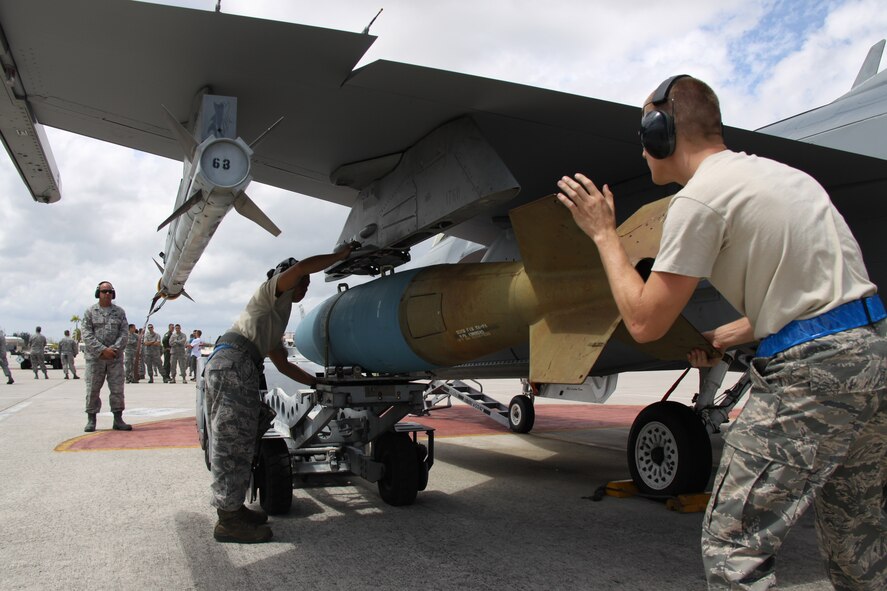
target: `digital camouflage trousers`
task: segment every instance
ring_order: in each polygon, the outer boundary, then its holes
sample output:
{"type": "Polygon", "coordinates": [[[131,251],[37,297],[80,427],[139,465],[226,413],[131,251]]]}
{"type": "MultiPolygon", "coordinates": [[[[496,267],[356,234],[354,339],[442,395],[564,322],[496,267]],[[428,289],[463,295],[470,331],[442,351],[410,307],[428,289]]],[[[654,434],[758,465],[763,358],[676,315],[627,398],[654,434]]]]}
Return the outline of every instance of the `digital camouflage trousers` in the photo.
{"type": "Polygon", "coordinates": [[[208,412],[212,482],[212,506],[227,511],[236,510],[243,504],[248,490],[257,441],[267,428],[274,413],[260,398],[260,371],[246,353],[234,348],[216,350],[206,365],[204,371],[206,403],[208,412]]]}
{"type": "Polygon", "coordinates": [[[108,360],[100,359],[87,359],[85,376],[86,394],[86,413],[93,414],[100,412],[102,404],[100,397],[101,389],[107,379],[110,392],[109,405],[112,412],[121,412],[125,409],[124,386],[125,381],[123,360],[119,358],[108,360]]]}
{"type": "Polygon", "coordinates": [[[875,326],[853,329],[798,345],[770,358],[755,358],[751,371],[753,386],[746,405],[725,437],[725,447],[703,524],[702,555],[710,589],[768,589],[776,584],[775,557],[787,533],[811,504],[815,506],[817,535],[830,580],[837,590],[887,590],[887,517],[883,508],[887,468],[887,349],[884,321],[875,326]]]}

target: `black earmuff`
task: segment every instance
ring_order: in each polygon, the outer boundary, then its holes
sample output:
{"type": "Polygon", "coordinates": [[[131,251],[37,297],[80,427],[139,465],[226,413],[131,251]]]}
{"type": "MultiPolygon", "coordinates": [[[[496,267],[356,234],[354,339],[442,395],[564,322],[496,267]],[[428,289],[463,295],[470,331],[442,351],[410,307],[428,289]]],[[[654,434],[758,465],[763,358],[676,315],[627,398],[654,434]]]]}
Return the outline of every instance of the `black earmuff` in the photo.
{"type": "MultiPolygon", "coordinates": [[[[106,283],[108,281],[101,281],[97,286],[95,290],[95,294],[94,296],[95,298],[99,298],[100,294],[100,287],[102,283],[106,283]]],[[[111,300],[116,299],[116,294],[115,290],[112,289],[111,300]]]]}
{"type": "Polygon", "coordinates": [[[292,257],[290,257],[280,262],[274,269],[268,270],[266,274],[268,279],[270,279],[276,275],[284,272],[288,269],[300,261],[292,257]]]}
{"type": "MultiPolygon", "coordinates": [[[[676,140],[674,119],[673,115],[657,109],[653,109],[642,116],[639,134],[642,145],[647,153],[652,157],[658,159],[663,159],[669,156],[674,152],[676,140]]],[[[690,75],[683,74],[673,76],[663,81],[653,93],[650,103],[655,106],[665,103],[668,99],[669,92],[676,81],[690,75]]]]}

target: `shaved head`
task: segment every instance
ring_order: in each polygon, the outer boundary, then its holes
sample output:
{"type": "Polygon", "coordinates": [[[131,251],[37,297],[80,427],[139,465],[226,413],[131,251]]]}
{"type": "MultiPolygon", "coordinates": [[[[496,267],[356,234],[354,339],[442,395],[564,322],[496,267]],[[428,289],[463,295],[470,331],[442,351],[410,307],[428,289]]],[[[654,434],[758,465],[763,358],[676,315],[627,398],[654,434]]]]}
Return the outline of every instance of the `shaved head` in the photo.
{"type": "Polygon", "coordinates": [[[669,101],[656,107],[660,110],[672,114],[675,120],[675,130],[677,137],[694,142],[722,141],[723,131],[719,101],[715,93],[706,83],[691,77],[687,77],[676,80],[669,93],[669,101]]]}

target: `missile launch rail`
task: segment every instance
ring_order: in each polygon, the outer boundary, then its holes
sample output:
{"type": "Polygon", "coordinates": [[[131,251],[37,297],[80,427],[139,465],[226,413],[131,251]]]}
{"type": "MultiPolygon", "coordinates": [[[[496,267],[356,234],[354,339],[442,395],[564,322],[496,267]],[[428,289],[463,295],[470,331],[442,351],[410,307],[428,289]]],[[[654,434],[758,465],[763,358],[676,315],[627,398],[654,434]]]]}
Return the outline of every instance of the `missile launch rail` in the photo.
{"type": "MultiPolygon", "coordinates": [[[[264,394],[265,401],[277,414],[260,440],[253,466],[251,485],[251,500],[258,500],[268,514],[288,513],[292,503],[293,489],[338,475],[356,475],[376,484],[385,503],[396,506],[413,504],[418,492],[426,488],[430,469],[434,462],[434,429],[414,422],[399,422],[409,414],[421,414],[424,407],[423,393],[427,384],[379,378],[338,378],[322,380],[315,388],[288,393],[281,387],[270,387],[264,394]]],[[[208,413],[203,402],[203,379],[198,384],[198,431],[209,469],[211,454],[208,413]]]]}

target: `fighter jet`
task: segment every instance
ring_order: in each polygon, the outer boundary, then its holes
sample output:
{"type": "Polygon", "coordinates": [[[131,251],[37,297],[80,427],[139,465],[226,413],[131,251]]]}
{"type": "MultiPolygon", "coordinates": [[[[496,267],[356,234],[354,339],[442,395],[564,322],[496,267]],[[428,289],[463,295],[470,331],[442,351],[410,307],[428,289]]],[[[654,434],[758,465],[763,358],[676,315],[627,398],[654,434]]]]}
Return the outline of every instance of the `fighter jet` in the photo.
{"type": "MultiPolygon", "coordinates": [[[[364,373],[437,380],[484,377],[526,378],[530,390],[513,404],[526,418],[533,396],[584,388],[598,402],[606,399],[620,371],[684,368],[688,343],[702,343],[700,333],[735,317],[736,313],[710,285],[702,282],[676,331],[654,347],[638,347],[625,333],[597,278],[593,253],[570,235],[561,211],[546,206],[554,180],[593,161],[619,196],[617,218],[626,241],[642,228],[653,236],[662,214],[652,205],[675,189],[653,185],[637,144],[638,107],[391,61],[377,61],[356,69],[375,36],[189,9],[114,0],[33,0],[0,3],[0,56],[6,83],[0,98],[0,136],[36,201],[53,202],[61,198],[60,182],[40,126],[46,125],[174,159],[186,161],[169,226],[159,297],[177,297],[223,214],[233,206],[270,230],[274,229],[242,195],[250,179],[352,208],[336,242],[360,241],[361,248],[327,272],[330,281],[342,282],[352,274],[382,277],[342,293],[305,320],[304,352],[323,365],[358,367],[364,373]],[[236,99],[237,135],[202,135],[206,96],[236,99]],[[413,246],[442,233],[452,266],[403,273],[413,246]],[[236,137],[257,138],[279,116],[285,123],[253,147],[236,137]],[[365,328],[347,318],[367,320],[384,309],[389,321],[365,328]],[[571,289],[592,282],[590,292],[571,289]]],[[[871,197],[887,191],[887,160],[770,135],[727,127],[724,138],[732,148],[774,158],[808,172],[827,188],[859,240],[873,281],[887,285],[887,270],[879,239],[887,206],[871,197]]],[[[706,428],[690,410],[664,422],[693,429],[696,434],[679,452],[690,457],[679,469],[705,473],[706,428]]],[[[837,108],[874,96],[875,119],[883,122],[885,107],[883,76],[866,74],[837,108]]],[[[693,409],[698,416],[725,417],[727,408],[704,408],[705,398],[693,409]]],[[[648,269],[656,248],[639,249],[638,270],[648,269]]],[[[683,473],[669,474],[663,489],[684,481],[683,473]]],[[[720,418],[712,418],[708,428],[717,431],[720,418]]]]}

